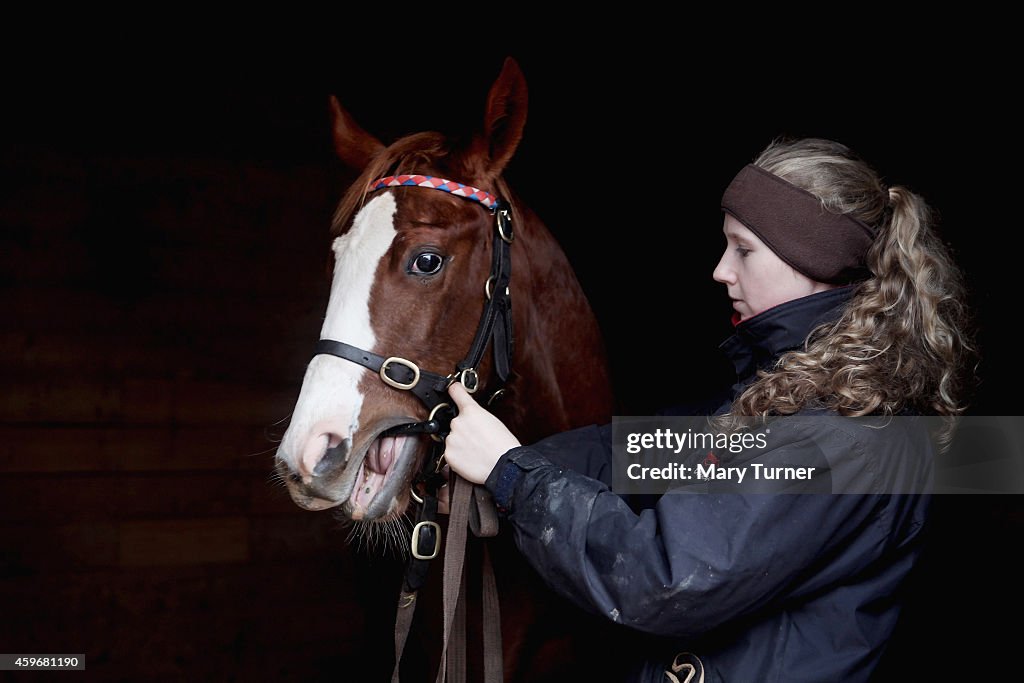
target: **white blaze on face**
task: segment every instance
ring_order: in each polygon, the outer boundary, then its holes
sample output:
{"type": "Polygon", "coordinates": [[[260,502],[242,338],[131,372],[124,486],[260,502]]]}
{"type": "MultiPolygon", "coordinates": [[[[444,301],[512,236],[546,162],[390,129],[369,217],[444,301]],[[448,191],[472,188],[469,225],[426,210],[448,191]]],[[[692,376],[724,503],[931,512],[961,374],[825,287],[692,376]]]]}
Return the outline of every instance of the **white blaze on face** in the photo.
{"type": "MultiPolygon", "coordinates": [[[[369,300],[378,265],[395,238],[394,215],[397,207],[393,196],[389,193],[376,196],[360,210],[348,232],[334,241],[335,267],[326,315],[320,337],[344,342],[369,351],[374,347],[375,339],[370,323],[369,300]]],[[[320,353],[309,363],[291,420],[278,451],[278,457],[294,471],[308,479],[328,446],[350,438],[358,426],[358,418],[363,399],[358,389],[359,380],[368,370],[353,362],[320,353]]]]}

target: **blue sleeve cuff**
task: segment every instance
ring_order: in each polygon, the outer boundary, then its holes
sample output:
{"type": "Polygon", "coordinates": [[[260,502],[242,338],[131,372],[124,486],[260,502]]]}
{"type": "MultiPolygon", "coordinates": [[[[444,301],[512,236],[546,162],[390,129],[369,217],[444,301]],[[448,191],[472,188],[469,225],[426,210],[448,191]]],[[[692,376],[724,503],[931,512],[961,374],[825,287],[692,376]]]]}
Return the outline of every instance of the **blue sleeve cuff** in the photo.
{"type": "Polygon", "coordinates": [[[501,456],[495,465],[484,484],[487,489],[491,494],[499,514],[504,517],[511,513],[513,497],[517,486],[522,478],[524,472],[550,463],[547,459],[531,448],[525,447],[518,447],[510,450],[501,456]]]}

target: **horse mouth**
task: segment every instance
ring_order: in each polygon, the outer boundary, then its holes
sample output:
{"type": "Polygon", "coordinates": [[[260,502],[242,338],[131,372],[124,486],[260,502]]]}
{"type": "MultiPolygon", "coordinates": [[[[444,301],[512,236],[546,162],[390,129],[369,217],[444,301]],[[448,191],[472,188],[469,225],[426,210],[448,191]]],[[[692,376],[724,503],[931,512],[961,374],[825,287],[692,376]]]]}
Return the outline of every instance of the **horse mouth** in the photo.
{"type": "MultiPolygon", "coordinates": [[[[398,425],[410,423],[413,419],[396,417],[381,421],[365,432],[372,435],[355,446],[333,476],[326,472],[316,478],[325,481],[311,484],[297,484],[291,490],[293,500],[301,507],[311,510],[320,510],[340,506],[341,514],[355,521],[370,521],[401,514],[408,503],[411,481],[424,451],[423,437],[402,435],[388,437],[385,432],[398,425]]],[[[329,452],[323,460],[331,458],[329,452]]]]}
{"type": "Polygon", "coordinates": [[[421,442],[419,438],[411,436],[385,436],[378,434],[368,445],[358,466],[351,465],[355,470],[350,493],[342,508],[344,514],[354,520],[377,519],[402,510],[401,501],[408,502],[407,495],[418,459],[416,455],[421,442]]]}

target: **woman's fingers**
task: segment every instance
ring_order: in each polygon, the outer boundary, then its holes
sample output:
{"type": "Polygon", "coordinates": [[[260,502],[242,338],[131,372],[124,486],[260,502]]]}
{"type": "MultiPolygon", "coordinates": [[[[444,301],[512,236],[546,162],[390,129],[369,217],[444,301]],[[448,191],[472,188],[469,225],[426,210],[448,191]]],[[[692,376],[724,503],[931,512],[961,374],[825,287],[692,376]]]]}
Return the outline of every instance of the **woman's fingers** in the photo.
{"type": "Polygon", "coordinates": [[[449,393],[459,409],[459,415],[451,421],[451,433],[446,437],[445,458],[452,469],[468,481],[478,484],[483,483],[500,457],[511,448],[521,444],[497,417],[480,407],[460,383],[453,383],[449,388],[449,393]]]}
{"type": "Polygon", "coordinates": [[[455,382],[448,387],[448,393],[454,401],[460,413],[464,410],[473,407],[478,407],[475,401],[460,382],[455,382]]]}

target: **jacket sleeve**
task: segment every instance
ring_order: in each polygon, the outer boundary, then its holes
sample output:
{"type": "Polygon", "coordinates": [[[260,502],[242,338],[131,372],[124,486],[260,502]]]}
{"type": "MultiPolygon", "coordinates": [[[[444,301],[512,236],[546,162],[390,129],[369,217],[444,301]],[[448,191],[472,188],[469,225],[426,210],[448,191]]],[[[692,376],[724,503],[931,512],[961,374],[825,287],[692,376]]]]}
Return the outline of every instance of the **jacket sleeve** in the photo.
{"type": "MultiPolygon", "coordinates": [[[[666,493],[653,508],[636,512],[604,482],[581,473],[602,459],[594,455],[603,449],[609,463],[611,448],[606,430],[578,433],[584,444],[557,440],[509,450],[497,464],[486,484],[512,527],[518,547],[552,588],[584,608],[636,629],[667,636],[693,637],[743,615],[843,581],[875,562],[890,541],[882,495],[787,493],[666,493]],[[560,448],[590,455],[581,459],[590,465],[569,469],[544,455],[560,448]]],[[[864,476],[871,471],[861,443],[839,429],[826,436],[832,476],[864,476]]],[[[805,462],[822,455],[822,439],[795,436],[764,454],[763,463],[805,462]]],[[[562,462],[582,463],[566,454],[562,462]]]]}

